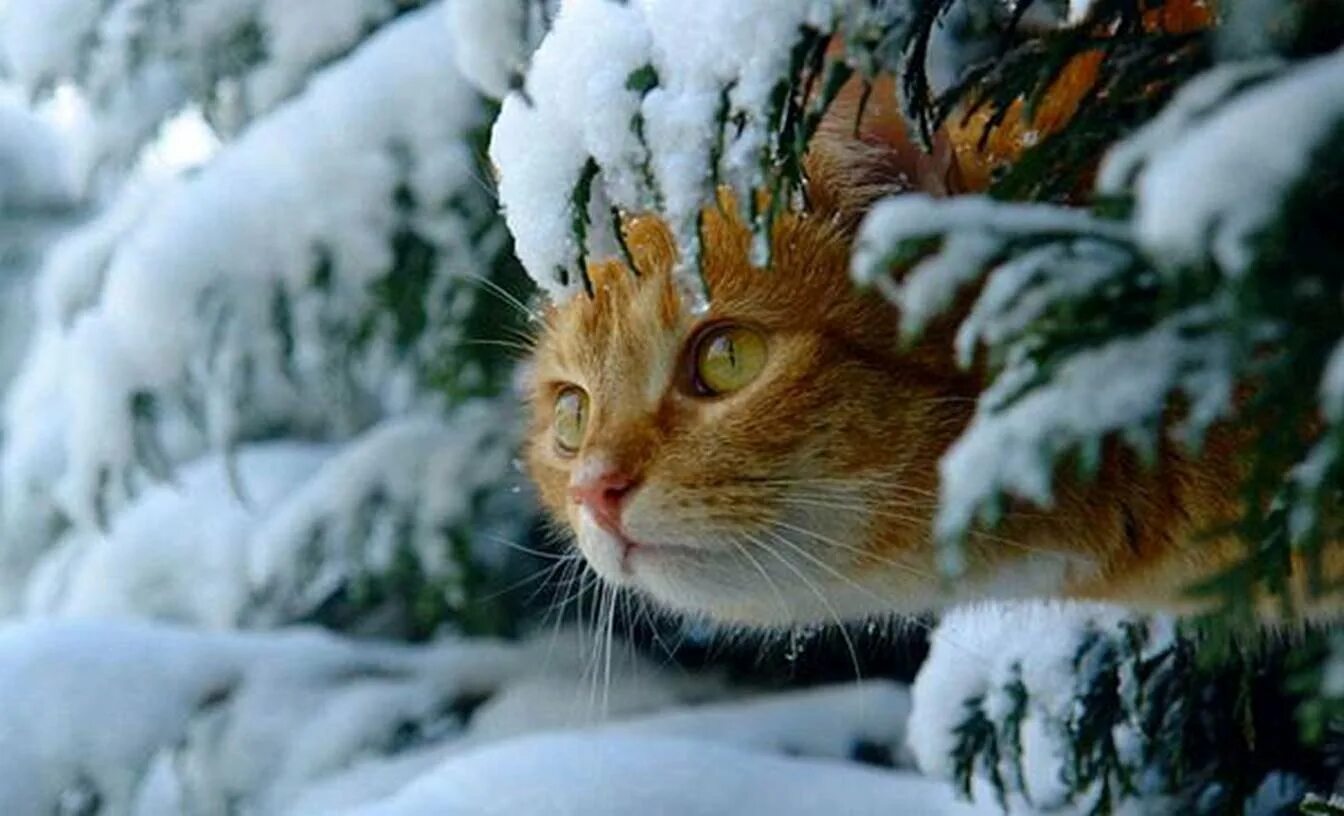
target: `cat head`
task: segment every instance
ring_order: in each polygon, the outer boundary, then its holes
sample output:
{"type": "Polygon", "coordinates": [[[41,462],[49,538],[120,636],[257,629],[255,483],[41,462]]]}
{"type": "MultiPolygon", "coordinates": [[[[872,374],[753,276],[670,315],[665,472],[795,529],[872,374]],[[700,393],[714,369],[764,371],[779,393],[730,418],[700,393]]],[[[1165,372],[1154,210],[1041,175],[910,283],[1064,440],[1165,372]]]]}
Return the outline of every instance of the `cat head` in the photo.
{"type": "Polygon", "coordinates": [[[945,342],[902,350],[895,310],[877,295],[856,290],[847,274],[853,231],[867,204],[885,192],[908,187],[913,169],[871,141],[844,141],[809,156],[809,206],[776,222],[770,269],[753,269],[749,261],[750,234],[731,206],[707,208],[702,226],[703,270],[712,298],[709,313],[695,316],[681,306],[672,274],[676,253],[668,230],[654,217],[629,218],[624,227],[635,270],[620,261],[591,264],[592,298],[580,294],[548,311],[531,370],[531,422],[526,460],[545,504],[602,579],[639,592],[674,610],[756,625],[852,617],[907,602],[910,609],[930,607],[940,591],[927,534],[936,497],[936,461],[970,416],[977,387],[951,361],[945,342]]]}

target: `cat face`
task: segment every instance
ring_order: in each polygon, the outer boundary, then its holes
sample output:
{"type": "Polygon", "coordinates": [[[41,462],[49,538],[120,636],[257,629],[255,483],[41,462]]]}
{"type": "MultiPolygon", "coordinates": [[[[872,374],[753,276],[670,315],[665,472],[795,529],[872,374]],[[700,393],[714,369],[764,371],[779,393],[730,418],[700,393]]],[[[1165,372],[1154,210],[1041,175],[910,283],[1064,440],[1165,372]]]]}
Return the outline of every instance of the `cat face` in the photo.
{"type": "Polygon", "coordinates": [[[570,529],[587,562],[606,582],[634,589],[674,610],[752,624],[823,620],[900,607],[929,608],[942,588],[933,568],[928,529],[936,493],[936,460],[969,417],[976,389],[941,353],[899,350],[895,311],[877,296],[856,291],[847,276],[850,231],[839,216],[786,216],[776,227],[771,269],[753,270],[748,261],[749,234],[740,222],[714,209],[704,221],[705,273],[712,295],[711,311],[696,317],[681,308],[670,272],[675,254],[665,228],[653,218],[634,219],[626,229],[638,277],[620,262],[593,266],[594,298],[578,295],[549,312],[532,369],[529,468],[552,515],[570,529]]]}

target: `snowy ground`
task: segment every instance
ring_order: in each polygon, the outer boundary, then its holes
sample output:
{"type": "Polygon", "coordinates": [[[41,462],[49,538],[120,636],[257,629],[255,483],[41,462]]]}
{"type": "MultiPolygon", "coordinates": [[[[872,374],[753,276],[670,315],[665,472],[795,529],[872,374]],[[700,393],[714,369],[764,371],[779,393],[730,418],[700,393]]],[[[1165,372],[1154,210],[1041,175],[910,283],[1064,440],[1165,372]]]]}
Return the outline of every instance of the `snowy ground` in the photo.
{"type": "Polygon", "coordinates": [[[711,678],[687,676],[638,660],[619,660],[602,689],[565,631],[519,644],[449,640],[419,648],[351,642],[309,629],[253,634],[211,634],[159,624],[10,623],[0,631],[0,713],[0,813],[168,813],[190,812],[427,814],[432,813],[690,813],[799,814],[824,812],[962,814],[997,812],[957,802],[949,784],[907,771],[865,767],[848,761],[860,746],[902,758],[911,695],[893,683],[873,681],[756,697],[711,678]]]}

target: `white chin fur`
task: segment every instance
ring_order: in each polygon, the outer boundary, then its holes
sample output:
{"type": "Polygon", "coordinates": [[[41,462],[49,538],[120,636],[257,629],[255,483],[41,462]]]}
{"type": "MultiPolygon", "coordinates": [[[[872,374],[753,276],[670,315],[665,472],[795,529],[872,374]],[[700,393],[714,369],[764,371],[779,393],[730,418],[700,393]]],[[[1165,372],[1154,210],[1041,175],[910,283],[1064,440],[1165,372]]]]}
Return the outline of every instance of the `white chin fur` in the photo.
{"type": "Polygon", "coordinates": [[[614,585],[621,586],[631,586],[630,576],[625,573],[622,564],[622,545],[619,540],[600,527],[586,506],[578,510],[578,523],[575,529],[577,544],[587,562],[602,579],[614,585]]]}
{"type": "MultiPolygon", "coordinates": [[[[800,555],[791,570],[767,551],[755,552],[753,561],[727,548],[648,545],[634,549],[627,559],[622,542],[599,526],[587,508],[579,508],[575,528],[577,544],[589,565],[609,585],[632,589],[669,611],[707,617],[718,622],[759,627],[773,627],[861,620],[875,616],[918,613],[936,610],[961,599],[964,594],[1010,598],[1040,593],[1042,586],[1025,587],[1010,570],[975,581],[947,584],[932,578],[919,580],[902,570],[870,571],[860,575],[840,575],[844,567],[835,563],[829,570],[811,567],[813,563],[800,555]]],[[[1027,572],[1058,582],[1058,570],[1034,569],[1027,572]]],[[[826,553],[813,551],[812,558],[824,558],[826,553]]]]}

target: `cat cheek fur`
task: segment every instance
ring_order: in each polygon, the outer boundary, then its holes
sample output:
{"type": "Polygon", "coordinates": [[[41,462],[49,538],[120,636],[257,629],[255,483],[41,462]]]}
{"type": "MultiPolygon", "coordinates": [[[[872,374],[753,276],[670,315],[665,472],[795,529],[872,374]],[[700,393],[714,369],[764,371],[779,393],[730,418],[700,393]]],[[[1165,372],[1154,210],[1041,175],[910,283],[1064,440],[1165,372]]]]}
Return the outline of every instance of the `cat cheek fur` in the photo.
{"type": "Polygon", "coordinates": [[[533,423],[528,463],[554,518],[570,528],[587,560],[609,582],[635,586],[667,607],[747,623],[778,623],[856,615],[884,608],[883,595],[928,606],[937,582],[902,580],[927,575],[926,512],[899,505],[886,519],[880,509],[901,486],[927,501],[936,487],[936,457],[968,414],[973,387],[949,377],[919,375],[918,354],[895,361],[895,320],[881,300],[854,291],[847,279],[847,240],[830,219],[787,218],[778,231],[777,264],[768,273],[749,268],[746,230],[736,219],[710,212],[706,219],[706,266],[716,301],[705,326],[728,320],[757,326],[768,338],[767,362],[759,377],[740,392],[717,399],[694,398],[684,388],[687,345],[699,327],[676,310],[664,229],[650,220],[631,225],[629,241],[642,274],[637,279],[619,264],[597,265],[591,270],[597,293],[591,301],[581,295],[549,313],[533,370],[533,423]],[[601,459],[636,477],[641,484],[624,506],[623,531],[646,548],[623,564],[618,543],[586,521],[569,495],[570,475],[601,459]],[[570,459],[556,453],[550,422],[554,395],[567,382],[589,391],[591,411],[583,450],[570,459]]]}
{"type": "MultiPolygon", "coordinates": [[[[758,271],[749,264],[750,235],[731,202],[705,210],[704,267],[713,297],[710,319],[750,324],[768,335],[767,369],[741,393],[717,400],[694,400],[677,383],[686,366],[686,345],[699,325],[680,308],[670,273],[676,259],[670,232],[654,217],[632,217],[623,224],[638,276],[619,262],[594,263],[589,270],[596,292],[549,309],[533,367],[533,419],[528,464],[552,517],[576,535],[581,550],[607,579],[632,584],[670,607],[746,622],[783,622],[870,611],[908,600],[920,607],[936,603],[937,582],[914,577],[932,574],[927,528],[937,458],[969,415],[976,385],[955,372],[947,351],[898,354],[897,320],[889,305],[871,293],[856,292],[848,277],[849,247],[859,217],[870,202],[929,169],[912,162],[890,162],[889,135],[865,134],[855,143],[851,125],[828,123],[832,148],[811,158],[810,213],[786,215],[776,224],[772,268],[758,271]],[[701,550],[665,558],[636,558],[630,575],[612,568],[603,539],[589,534],[568,491],[570,472],[594,455],[605,457],[643,482],[625,507],[624,530],[635,541],[701,550]],[[555,388],[568,382],[582,386],[590,395],[589,427],[583,450],[569,460],[555,453],[550,423],[555,388]]],[[[900,122],[895,110],[864,121],[872,125],[900,122]]]]}

